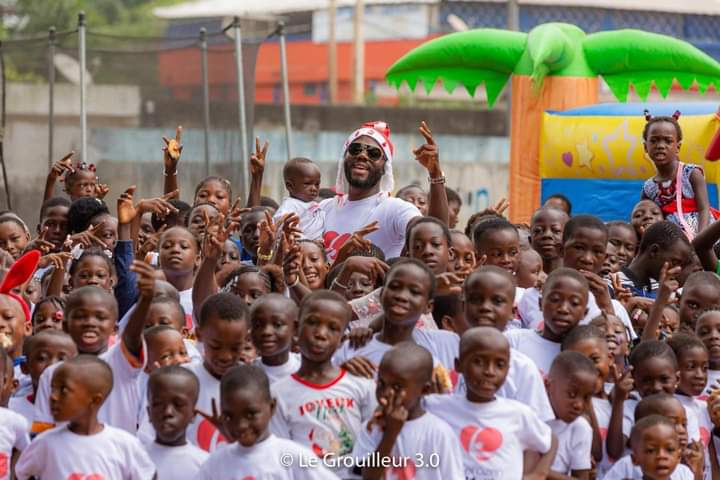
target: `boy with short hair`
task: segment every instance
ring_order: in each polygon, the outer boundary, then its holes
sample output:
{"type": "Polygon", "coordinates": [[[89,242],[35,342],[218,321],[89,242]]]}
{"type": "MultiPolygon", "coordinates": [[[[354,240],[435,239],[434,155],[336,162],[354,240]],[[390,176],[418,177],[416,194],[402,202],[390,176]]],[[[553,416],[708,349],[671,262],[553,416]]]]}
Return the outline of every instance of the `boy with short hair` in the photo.
{"type": "Polygon", "coordinates": [[[433,395],[426,397],[426,409],[449,424],[464,451],[463,459],[466,478],[522,478],[524,474],[544,478],[548,475],[557,447],[557,439],[548,426],[528,407],[522,403],[496,396],[496,392],[504,383],[510,364],[510,346],[507,340],[495,327],[476,327],[465,332],[461,337],[459,358],[456,362],[456,370],[464,376],[467,387],[467,395],[433,395]],[[540,453],[540,458],[534,466],[523,473],[523,459],[525,451],[540,453]]]}
{"type": "Polygon", "coordinates": [[[592,361],[579,352],[566,351],[559,354],[553,362],[546,383],[548,394],[556,419],[547,422],[558,439],[558,450],[551,469],[554,473],[584,480],[588,480],[591,467],[591,451],[593,436],[592,427],[582,415],[586,413],[597,384],[598,373],[592,361]]]}
{"type": "Polygon", "coordinates": [[[16,475],[19,480],[24,480],[33,477],[47,479],[99,477],[145,480],[155,477],[156,469],[137,439],[124,430],[105,424],[98,419],[98,412],[113,388],[113,374],[109,365],[95,355],[82,355],[62,362],[52,373],[52,391],[50,399],[51,411],[55,422],[64,425],[40,434],[21,455],[16,466],[16,475]]]}
{"type": "Polygon", "coordinates": [[[171,365],[158,368],[151,373],[148,380],[147,399],[147,412],[155,432],[155,438],[153,442],[144,445],[149,456],[157,468],[158,474],[157,480],[194,480],[201,466],[207,459],[208,453],[187,442],[186,433],[187,428],[195,416],[195,407],[199,393],[199,383],[196,376],[187,369],[176,365],[171,365]]]}
{"type": "Polygon", "coordinates": [[[347,479],[351,472],[344,466],[342,457],[350,455],[363,423],[370,419],[376,406],[374,381],[350,375],[344,370],[333,365],[332,357],[342,340],[342,336],[352,317],[352,311],[344,298],[335,292],[320,290],[306,296],[300,304],[298,342],[302,358],[299,370],[287,378],[275,382],[271,387],[277,406],[271,422],[271,429],[276,435],[296,441],[311,448],[320,458],[328,457],[339,461],[336,473],[347,479]]]}
{"type": "Polygon", "coordinates": [[[223,376],[220,387],[220,407],[222,414],[223,430],[227,432],[233,442],[225,447],[214,451],[202,466],[197,477],[198,480],[229,480],[239,478],[271,478],[281,480],[331,480],[339,478],[324,466],[322,461],[309,449],[293,441],[273,435],[268,427],[276,407],[276,399],[272,398],[267,377],[260,368],[252,365],[241,365],[229,369],[223,376]]]}
{"type": "MultiPolygon", "coordinates": [[[[472,273],[466,280],[463,286],[462,318],[463,322],[456,322],[454,330],[459,336],[471,327],[486,326],[495,328],[502,333],[512,316],[512,305],[515,278],[507,271],[497,266],[483,266],[472,273]]],[[[509,370],[505,381],[497,392],[498,396],[518,401],[532,408],[543,421],[553,419],[554,415],[547,396],[542,377],[530,357],[511,347],[509,370]]],[[[455,393],[465,393],[464,380],[459,378],[455,393]]]]}
{"type": "Polygon", "coordinates": [[[562,267],[553,271],[548,277],[543,287],[541,301],[541,305],[544,321],[544,326],[541,332],[535,330],[525,329],[510,330],[506,332],[510,345],[528,356],[533,360],[543,376],[548,373],[553,360],[560,352],[561,343],[566,335],[581,321],[587,312],[588,284],[587,279],[576,270],[562,267]]]}
{"type": "Polygon", "coordinates": [[[361,431],[353,450],[356,465],[360,466],[364,480],[377,479],[395,476],[403,478],[408,473],[417,480],[442,478],[459,479],[464,477],[463,465],[460,447],[451,428],[438,417],[426,411],[422,405],[422,398],[432,389],[433,358],[427,350],[411,342],[401,342],[385,353],[380,364],[376,394],[379,406],[373,417],[361,431]],[[378,459],[394,459],[386,468],[376,462],[369,461],[375,452],[378,459]]]}
{"type": "Polygon", "coordinates": [[[198,340],[203,346],[203,361],[184,365],[197,376],[200,386],[197,410],[201,415],[195,417],[188,430],[188,440],[203,450],[211,452],[226,440],[219,428],[222,422],[216,415],[220,389],[220,381],[225,372],[239,363],[242,349],[249,331],[248,308],[239,296],[228,293],[217,293],[207,298],[200,309],[196,331],[198,340]]]}
{"type": "Polygon", "coordinates": [[[280,294],[270,293],[258,298],[253,304],[250,310],[251,338],[259,356],[253,363],[264,371],[272,384],[277,381],[288,377],[299,369],[301,361],[300,355],[291,351],[292,344],[295,333],[298,316],[298,309],[295,302],[280,294]]]}
{"type": "Polygon", "coordinates": [[[283,199],[282,203],[273,216],[273,221],[277,221],[287,214],[294,213],[301,219],[298,226],[303,233],[303,237],[312,240],[321,240],[324,232],[325,214],[317,200],[321,181],[321,172],[317,165],[309,159],[301,157],[295,157],[286,162],[283,168],[283,180],[289,196],[283,199]]]}
{"type": "Polygon", "coordinates": [[[63,331],[47,329],[25,339],[22,351],[27,360],[21,365],[23,373],[30,376],[32,388],[27,394],[11,397],[9,405],[10,409],[23,415],[31,425],[33,421],[35,409],[34,405],[40,377],[46,368],[54,364],[77,355],[77,348],[71,337],[63,331]]]}

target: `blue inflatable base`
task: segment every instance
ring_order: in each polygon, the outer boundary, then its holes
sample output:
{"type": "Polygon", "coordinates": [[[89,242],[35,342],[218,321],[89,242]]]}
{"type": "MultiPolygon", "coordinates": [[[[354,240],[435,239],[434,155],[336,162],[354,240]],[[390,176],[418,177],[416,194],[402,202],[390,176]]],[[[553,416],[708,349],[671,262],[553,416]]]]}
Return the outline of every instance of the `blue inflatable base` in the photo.
{"type": "MultiPolygon", "coordinates": [[[[572,211],[573,215],[582,213],[595,215],[605,221],[621,220],[630,222],[630,216],[633,208],[639,200],[644,181],[640,180],[573,179],[556,179],[550,178],[541,180],[541,200],[543,204],[550,195],[559,193],[569,198],[572,204],[572,211]]],[[[708,183],[708,193],[712,207],[717,208],[718,189],[716,185],[708,183]]]]}

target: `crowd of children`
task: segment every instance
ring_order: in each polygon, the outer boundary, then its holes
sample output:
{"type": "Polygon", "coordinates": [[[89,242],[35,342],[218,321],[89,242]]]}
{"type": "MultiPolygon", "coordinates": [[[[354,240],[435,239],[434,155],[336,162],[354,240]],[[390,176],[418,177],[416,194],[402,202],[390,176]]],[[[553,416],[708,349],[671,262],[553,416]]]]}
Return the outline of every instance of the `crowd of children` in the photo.
{"type": "Polygon", "coordinates": [[[464,230],[456,230],[462,198],[446,186],[438,148],[426,123],[419,126],[426,143],[412,152],[394,152],[387,123],[371,121],[352,133],[344,144],[333,189],[310,158],[291,158],[282,170],[288,195],[280,204],[261,195],[268,144],[257,143],[251,158],[249,198],[234,200],[231,183],[215,175],[200,181],[191,198],[178,190],[181,127],[173,139],[164,138],[164,191],[149,199],[137,199],[134,186],[122,186],[113,213],[104,199],[112,187],[101,183],[94,166],[64,156],[50,170],[37,228],[11,211],[0,212],[0,479],[214,479],[592,479],[716,479],[720,477],[720,266],[715,250],[720,234],[700,166],[682,163],[678,157],[682,134],[677,118],[648,116],[642,139],[657,174],[646,181],[629,218],[605,223],[593,215],[573,214],[571,202],[561,194],[551,196],[526,225],[512,223],[503,216],[507,201],[471,215],[464,230]],[[395,190],[392,157],[410,153],[427,170],[429,187],[411,185],[395,190]],[[58,180],[64,193],[56,197],[58,180]]]}

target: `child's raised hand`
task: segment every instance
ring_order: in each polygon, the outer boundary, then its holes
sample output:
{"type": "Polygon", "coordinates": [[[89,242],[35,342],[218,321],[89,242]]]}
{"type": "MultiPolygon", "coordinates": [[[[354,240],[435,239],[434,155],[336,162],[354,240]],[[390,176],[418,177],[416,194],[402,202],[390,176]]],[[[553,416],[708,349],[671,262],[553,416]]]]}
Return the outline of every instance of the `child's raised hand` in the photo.
{"type": "Polygon", "coordinates": [[[100,199],[104,199],[104,198],[109,192],[109,187],[107,184],[97,183],[95,186],[95,198],[100,199]]]}
{"type": "Polygon", "coordinates": [[[117,201],[117,211],[119,224],[129,224],[136,217],[138,213],[133,201],[133,197],[136,189],[136,185],[132,185],[121,194],[117,201]]]}
{"type": "Polygon", "coordinates": [[[336,256],[335,263],[339,264],[350,256],[350,253],[356,250],[362,250],[370,252],[371,248],[371,242],[363,237],[377,231],[380,229],[379,225],[379,221],[375,221],[354,232],[352,235],[342,246],[338,251],[336,256]]]}
{"type": "Polygon", "coordinates": [[[707,405],[707,409],[710,419],[712,423],[715,427],[720,428],[720,390],[717,386],[713,386],[710,394],[706,401],[707,405]]]}
{"type": "Polygon", "coordinates": [[[579,270],[581,274],[588,280],[589,289],[595,297],[598,306],[609,314],[614,314],[614,310],[612,304],[608,286],[605,280],[599,275],[593,272],[586,270],[579,270]]]}
{"type": "Polygon", "coordinates": [[[293,243],[289,246],[288,250],[283,259],[283,271],[286,285],[293,286],[300,282],[306,284],[302,270],[302,253],[300,249],[300,245],[297,243],[293,243]]]}
{"type": "Polygon", "coordinates": [[[389,270],[389,266],[384,262],[375,257],[352,256],[346,260],[343,269],[351,273],[356,272],[364,275],[373,280],[384,280],[386,272],[389,270]]]}
{"type": "Polygon", "coordinates": [[[104,220],[95,225],[90,225],[87,230],[73,235],[69,235],[65,245],[69,243],[71,247],[79,244],[84,248],[88,248],[94,244],[102,247],[106,244],[96,235],[102,230],[105,221],[104,220]]]}
{"type": "Polygon", "coordinates": [[[202,240],[202,254],[205,259],[216,262],[222,254],[224,243],[229,237],[229,233],[224,224],[224,216],[220,215],[211,222],[203,210],[203,214],[205,217],[206,225],[205,234],[202,240]]]}
{"type": "Polygon", "coordinates": [[[53,253],[42,256],[38,264],[38,268],[46,268],[52,266],[54,269],[64,271],[66,265],[72,258],[71,253],[67,252],[61,252],[59,253],[53,253]]]}
{"type": "Polygon", "coordinates": [[[371,328],[359,326],[351,329],[347,335],[347,339],[351,348],[358,349],[362,347],[368,343],[372,338],[375,332],[371,328]]]}
{"type": "Polygon", "coordinates": [[[217,405],[215,398],[212,398],[211,402],[211,406],[212,412],[209,414],[199,409],[195,408],[195,413],[201,416],[213,425],[221,434],[225,439],[231,441],[232,439],[228,434],[223,423],[221,414],[218,410],[217,405]]]}
{"type": "Polygon", "coordinates": [[[349,359],[342,364],[341,368],[347,371],[351,374],[358,377],[373,379],[374,375],[377,370],[377,366],[364,356],[356,356],[349,359]]]}
{"type": "Polygon", "coordinates": [[[437,284],[436,295],[456,295],[462,293],[463,277],[457,273],[447,272],[436,276],[437,284]]]}
{"type": "Polygon", "coordinates": [[[38,237],[34,239],[26,246],[24,251],[27,252],[33,250],[37,250],[41,252],[41,254],[46,255],[54,248],[54,244],[46,240],[46,236],[49,230],[46,226],[40,233],[38,237]]]}
{"type": "Polygon", "coordinates": [[[632,365],[623,371],[619,371],[617,367],[614,363],[610,363],[610,374],[614,381],[614,387],[611,395],[613,399],[617,398],[623,400],[627,399],[629,394],[632,390],[634,385],[633,379],[631,375],[633,369],[632,365]]]}
{"type": "Polygon", "coordinates": [[[183,147],[181,143],[182,130],[182,126],[178,126],[176,129],[175,139],[169,139],[164,136],[162,138],[165,144],[165,145],[162,149],[164,153],[164,157],[163,159],[166,173],[175,172],[183,147]]]}
{"type": "Polygon", "coordinates": [[[659,287],[656,299],[665,303],[668,303],[673,293],[677,291],[680,286],[677,277],[681,271],[681,266],[670,268],[670,263],[665,262],[661,268],[659,279],[659,287]]]}
{"type": "Polygon", "coordinates": [[[157,217],[164,218],[170,214],[177,213],[179,210],[168,201],[178,198],[179,194],[179,190],[177,189],[159,197],[148,199],[141,199],[137,206],[139,216],[149,211],[159,216],[157,217]]]}
{"type": "Polygon", "coordinates": [[[506,198],[502,198],[493,206],[485,209],[475,214],[479,217],[490,216],[503,216],[505,211],[509,208],[509,202],[506,198]]]}
{"type": "Polygon", "coordinates": [[[72,162],[72,158],[75,153],[74,151],[71,151],[61,159],[54,162],[49,173],[49,175],[52,179],[56,179],[62,176],[63,174],[73,172],[72,162]]]}
{"type": "Polygon", "coordinates": [[[399,433],[408,418],[409,413],[403,404],[406,394],[404,389],[397,391],[391,388],[387,397],[381,397],[378,402],[382,408],[383,423],[385,433],[399,433]]]}
{"type": "Polygon", "coordinates": [[[137,278],[137,285],[140,296],[143,299],[149,301],[154,297],[155,291],[156,270],[148,263],[144,261],[134,260],[131,266],[130,270],[136,274],[137,278]]]}
{"type": "Polygon", "coordinates": [[[693,440],[688,443],[686,448],[683,453],[682,460],[696,475],[702,472],[704,467],[704,449],[702,443],[698,440],[693,440]]]}
{"type": "Polygon", "coordinates": [[[269,147],[269,143],[266,139],[261,149],[260,144],[260,140],[257,136],[255,139],[255,152],[251,154],[250,159],[250,164],[249,166],[251,175],[254,176],[262,175],[264,171],[266,155],[269,147]]]}
{"type": "Polygon", "coordinates": [[[420,126],[419,131],[425,140],[425,144],[412,151],[416,159],[428,172],[431,178],[437,178],[442,176],[442,170],[440,169],[439,154],[439,149],[433,138],[430,130],[425,121],[422,121],[420,126]]]}

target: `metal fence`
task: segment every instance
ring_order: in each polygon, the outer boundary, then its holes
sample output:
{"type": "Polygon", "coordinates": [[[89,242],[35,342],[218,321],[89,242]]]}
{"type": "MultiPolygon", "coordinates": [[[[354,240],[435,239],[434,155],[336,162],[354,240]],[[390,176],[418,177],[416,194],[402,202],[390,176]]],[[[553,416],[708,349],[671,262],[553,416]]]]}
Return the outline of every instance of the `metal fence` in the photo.
{"type": "MultiPolygon", "coordinates": [[[[196,179],[214,170],[230,178],[243,195],[247,180],[245,175],[253,130],[255,63],[260,43],[272,39],[284,43],[285,30],[282,23],[235,20],[227,26],[211,19],[199,27],[194,23],[195,33],[181,24],[171,25],[163,37],[125,37],[94,30],[81,12],[76,30],[57,32],[51,28],[47,35],[12,39],[0,43],[1,94],[0,101],[0,125],[5,135],[0,137],[0,159],[8,209],[24,195],[27,186],[8,185],[4,158],[12,158],[14,172],[25,162],[43,170],[67,152],[69,136],[78,160],[97,162],[89,136],[88,117],[92,118],[92,127],[167,127],[169,117],[187,128],[202,131],[201,149],[186,151],[183,162],[192,171],[189,177],[196,179]],[[7,141],[15,138],[24,121],[37,132],[32,147],[24,150],[17,140],[10,146],[7,141]],[[37,122],[42,115],[47,115],[47,149],[43,153],[46,161],[37,163],[38,144],[44,130],[37,122]],[[227,138],[210,140],[213,120],[220,122],[227,138]],[[5,132],[7,115],[13,119],[13,132],[5,132]],[[223,114],[214,118],[210,112],[221,109],[223,114]],[[32,160],[23,157],[26,151],[32,160]]],[[[146,165],[140,164],[129,166],[140,183],[147,177],[146,165]]],[[[285,144],[292,145],[291,132],[287,127],[285,144]]],[[[284,96],[288,126],[290,121],[289,105],[284,96]]],[[[158,151],[147,155],[159,157],[162,142],[159,138],[158,151]]],[[[288,85],[285,67],[280,82],[288,85]]]]}

